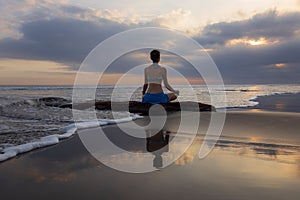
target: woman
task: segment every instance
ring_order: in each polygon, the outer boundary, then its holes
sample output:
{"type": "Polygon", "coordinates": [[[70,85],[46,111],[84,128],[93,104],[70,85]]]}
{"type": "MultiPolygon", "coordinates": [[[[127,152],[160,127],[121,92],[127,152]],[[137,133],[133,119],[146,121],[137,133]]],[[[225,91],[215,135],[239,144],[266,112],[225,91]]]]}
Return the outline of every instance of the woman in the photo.
{"type": "Polygon", "coordinates": [[[154,50],[150,52],[150,57],[153,62],[153,64],[149,66],[144,69],[145,82],[143,88],[142,94],[143,94],[142,102],[144,103],[157,104],[162,103],[166,103],[175,100],[179,94],[179,90],[174,90],[169,84],[167,78],[167,73],[166,69],[158,64],[160,60],[160,53],[158,50],[154,50]],[[163,81],[166,88],[172,92],[167,94],[164,93],[161,85],[162,81],[163,81]]]}

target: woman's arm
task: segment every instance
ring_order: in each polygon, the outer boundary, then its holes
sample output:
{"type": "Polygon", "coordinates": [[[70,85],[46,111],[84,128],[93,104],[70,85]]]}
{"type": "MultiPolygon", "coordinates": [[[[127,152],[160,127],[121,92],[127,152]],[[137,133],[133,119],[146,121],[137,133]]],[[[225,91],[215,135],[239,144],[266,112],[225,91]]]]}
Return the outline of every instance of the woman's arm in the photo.
{"type": "Polygon", "coordinates": [[[167,71],[164,67],[163,70],[163,71],[162,75],[164,84],[166,88],[177,95],[179,95],[179,91],[178,90],[174,90],[170,85],[168,82],[167,77],[167,71]]]}
{"type": "Polygon", "coordinates": [[[144,84],[143,87],[142,95],[145,95],[146,91],[148,87],[148,84],[144,84]]]}
{"type": "Polygon", "coordinates": [[[148,87],[148,81],[146,73],[146,67],[144,70],[144,83],[143,88],[142,95],[145,95],[146,91],[148,87]]]}

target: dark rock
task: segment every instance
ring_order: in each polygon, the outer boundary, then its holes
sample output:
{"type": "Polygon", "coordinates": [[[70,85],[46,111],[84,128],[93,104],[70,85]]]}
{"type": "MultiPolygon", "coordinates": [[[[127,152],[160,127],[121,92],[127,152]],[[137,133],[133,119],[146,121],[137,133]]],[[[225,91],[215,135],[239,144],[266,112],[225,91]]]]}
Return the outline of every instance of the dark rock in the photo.
{"type": "MultiPolygon", "coordinates": [[[[95,106],[96,109],[101,110],[107,110],[122,111],[126,111],[126,110],[132,113],[138,113],[144,115],[148,115],[150,107],[155,105],[143,103],[137,101],[121,102],[102,101],[98,101],[94,103],[96,104],[90,103],[83,103],[74,105],[70,104],[65,104],[59,107],[63,108],[67,108],[84,109],[89,108],[95,106]]],[[[177,111],[215,111],[214,107],[210,105],[196,102],[187,101],[185,102],[174,102],[159,104],[160,105],[168,112],[177,111]]]]}
{"type": "Polygon", "coordinates": [[[57,97],[42,97],[44,98],[40,98],[39,97],[38,102],[43,104],[47,106],[58,107],[62,106],[63,105],[71,103],[71,101],[63,98],[57,97]]]}

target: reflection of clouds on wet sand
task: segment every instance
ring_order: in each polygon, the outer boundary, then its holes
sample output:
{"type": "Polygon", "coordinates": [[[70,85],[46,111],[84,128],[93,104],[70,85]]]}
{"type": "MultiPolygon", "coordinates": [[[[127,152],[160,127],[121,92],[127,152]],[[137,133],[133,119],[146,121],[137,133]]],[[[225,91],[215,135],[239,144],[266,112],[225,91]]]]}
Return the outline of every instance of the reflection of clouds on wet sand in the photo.
{"type": "Polygon", "coordinates": [[[175,165],[185,165],[190,163],[194,160],[195,156],[190,150],[187,150],[180,158],[175,161],[175,165]]]}
{"type": "MultiPolygon", "coordinates": [[[[247,138],[237,137],[221,136],[215,146],[214,152],[217,152],[221,154],[225,153],[234,154],[242,157],[249,158],[254,158],[255,160],[270,161],[275,165],[275,163],[281,163],[286,164],[293,168],[294,166],[298,166],[300,154],[300,146],[289,144],[282,144],[277,141],[266,140],[262,138],[256,137],[247,138]]],[[[198,158],[199,148],[203,141],[203,137],[196,137],[192,145],[185,151],[186,145],[190,140],[189,136],[183,133],[177,133],[175,134],[181,139],[177,142],[168,144],[169,145],[168,149],[170,150],[162,152],[162,157],[165,161],[174,160],[174,164],[180,166],[191,164],[197,162],[198,158]],[[180,152],[185,152],[177,160],[176,157],[180,152]]],[[[140,165],[146,164],[148,163],[144,163],[144,155],[145,152],[142,148],[139,152],[135,149],[130,151],[137,153],[141,153],[140,156],[135,156],[134,159],[125,153],[123,154],[113,155],[106,158],[106,162],[118,163],[120,165],[127,163],[136,163],[140,165]]],[[[174,133],[170,133],[170,139],[175,135],[174,133]]],[[[150,157],[154,157],[153,155],[149,155],[150,157]]]]}
{"type": "MultiPolygon", "coordinates": [[[[182,166],[191,164],[196,160],[199,158],[197,157],[199,152],[200,144],[202,144],[202,142],[197,136],[194,141],[190,147],[186,150],[182,156],[177,159],[174,163],[176,165],[182,166]]],[[[180,148],[179,144],[176,148],[180,148]]],[[[181,147],[184,148],[184,146],[181,147]]]]}
{"type": "Polygon", "coordinates": [[[281,103],[276,103],[275,105],[276,109],[279,109],[280,110],[285,108],[285,105],[281,103]]]}
{"type": "Polygon", "coordinates": [[[300,146],[289,144],[282,144],[277,142],[265,140],[258,138],[244,138],[244,140],[235,140],[235,138],[223,137],[218,142],[212,154],[216,158],[216,165],[222,166],[222,170],[228,173],[240,173],[241,176],[248,180],[254,179],[253,185],[254,184],[265,187],[282,187],[285,182],[294,181],[298,181],[300,176],[300,146]]]}
{"type": "MultiPolygon", "coordinates": [[[[268,140],[266,141],[263,139],[258,137],[244,138],[231,137],[225,136],[221,137],[216,144],[214,151],[222,152],[224,151],[236,154],[240,156],[249,157],[269,161],[273,161],[281,163],[292,164],[296,164],[300,166],[300,161],[297,160],[300,159],[300,145],[288,144],[281,144],[277,142],[268,140]]],[[[193,162],[197,158],[199,151],[200,144],[203,142],[203,138],[197,137],[193,145],[178,159],[175,162],[176,165],[185,165],[193,162]]],[[[184,148],[184,145],[180,144],[174,144],[174,149],[184,148]]],[[[213,142],[213,140],[210,141],[213,142]]]]}
{"type": "MultiPolygon", "coordinates": [[[[280,143],[280,141],[268,140],[258,137],[245,138],[241,137],[221,136],[216,144],[214,149],[208,157],[200,161],[198,155],[200,147],[203,141],[203,136],[197,136],[191,146],[185,151],[186,144],[190,142],[191,138],[188,134],[180,133],[168,133],[171,141],[175,135],[180,138],[177,142],[161,144],[160,138],[154,138],[148,145],[148,154],[151,166],[155,155],[150,153],[160,147],[166,148],[165,145],[168,145],[168,151],[161,152],[161,156],[164,164],[170,160],[174,160],[174,166],[180,167],[187,166],[195,168],[200,164],[212,169],[221,168],[224,173],[238,173],[245,178],[253,176],[259,179],[264,179],[261,184],[268,184],[273,180],[287,179],[296,180],[300,179],[300,147],[295,144],[290,144],[280,143]],[[182,156],[176,159],[179,152],[185,152],[182,156]]],[[[73,182],[81,179],[80,174],[99,166],[100,163],[88,154],[83,147],[76,143],[77,139],[69,141],[65,145],[61,145],[62,149],[56,147],[41,153],[34,153],[29,157],[30,162],[24,158],[11,160],[6,168],[7,173],[12,173],[17,177],[21,177],[38,183],[45,182],[73,182]]],[[[145,159],[144,155],[147,151],[145,140],[140,146],[136,145],[128,145],[128,150],[137,154],[135,157],[131,157],[126,154],[111,155],[106,157],[106,162],[110,162],[115,163],[121,166],[127,163],[134,163],[137,165],[149,165],[149,163],[144,163],[145,159]]],[[[168,167],[162,170],[170,170],[168,167]]]]}
{"type": "Polygon", "coordinates": [[[300,155],[298,155],[297,162],[297,166],[296,173],[298,178],[300,178],[300,155]]]}
{"type": "Polygon", "coordinates": [[[236,153],[239,155],[246,156],[255,157],[259,159],[269,160],[273,160],[279,162],[295,164],[297,163],[297,159],[300,154],[300,145],[285,144],[275,143],[271,141],[265,141],[259,138],[251,138],[248,140],[243,141],[231,139],[221,139],[217,142],[216,147],[227,151],[231,151],[236,153]]]}
{"type": "Polygon", "coordinates": [[[36,151],[20,157],[19,159],[13,159],[8,161],[1,170],[10,179],[23,179],[39,183],[56,182],[62,182],[60,183],[76,181],[79,174],[86,170],[88,170],[99,165],[99,162],[90,155],[81,144],[81,143],[78,137],[72,137],[67,141],[52,147],[45,149],[38,150],[36,151]]]}
{"type": "MultiPolygon", "coordinates": [[[[222,136],[217,143],[213,151],[207,158],[200,160],[198,158],[199,149],[200,145],[203,141],[203,137],[197,137],[192,145],[180,158],[176,160],[174,164],[179,166],[190,165],[199,163],[211,162],[209,166],[211,169],[218,168],[227,174],[235,174],[234,176],[240,176],[250,180],[254,178],[261,181],[259,183],[253,182],[253,184],[258,184],[264,187],[276,187],[281,186],[283,182],[292,180],[295,181],[299,179],[300,175],[300,146],[288,144],[282,144],[279,142],[272,141],[257,137],[247,138],[239,138],[222,136]]],[[[184,146],[180,144],[176,144],[173,149],[179,149],[184,146]]]]}
{"type": "Polygon", "coordinates": [[[98,163],[94,158],[89,155],[79,157],[75,160],[70,160],[67,158],[63,161],[52,161],[48,159],[36,158],[32,159],[30,163],[24,162],[20,162],[17,160],[13,160],[11,164],[15,167],[10,168],[10,172],[17,176],[21,176],[27,179],[31,180],[35,182],[68,182],[73,181],[77,179],[77,175],[80,171],[88,169],[93,166],[96,166],[98,163]]]}
{"type": "Polygon", "coordinates": [[[58,173],[60,172],[50,173],[46,174],[42,172],[43,171],[39,168],[30,168],[29,170],[25,172],[26,175],[32,179],[37,182],[51,181],[58,182],[68,182],[76,179],[77,178],[77,174],[73,172],[64,172],[58,173]]]}

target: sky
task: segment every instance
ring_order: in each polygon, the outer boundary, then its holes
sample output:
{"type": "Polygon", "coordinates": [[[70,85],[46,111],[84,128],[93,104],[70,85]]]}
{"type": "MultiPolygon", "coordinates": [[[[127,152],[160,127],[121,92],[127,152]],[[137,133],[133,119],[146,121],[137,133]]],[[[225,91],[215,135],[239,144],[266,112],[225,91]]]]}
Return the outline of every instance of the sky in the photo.
{"type": "MultiPolygon", "coordinates": [[[[203,46],[216,64],[226,84],[300,84],[300,0],[233,0],[229,1],[219,0],[202,1],[188,0],[153,0],[149,1],[131,0],[112,0],[108,1],[100,0],[0,0],[0,85],[72,85],[78,69],[85,58],[99,43],[120,32],[136,28],[153,27],[159,27],[172,29],[187,35],[203,46]]],[[[114,84],[122,75],[135,66],[149,63],[149,49],[127,53],[112,63],[105,75],[101,84],[114,84]]],[[[201,74],[195,75],[193,67],[185,60],[169,52],[163,52],[161,62],[175,69],[193,84],[202,84],[201,74]]],[[[127,84],[143,84],[143,79],[133,73],[127,84]]],[[[170,74],[170,83],[175,84],[181,84],[185,82],[170,74]]],[[[86,72],[88,78],[96,75],[92,72],[86,72]]]]}

